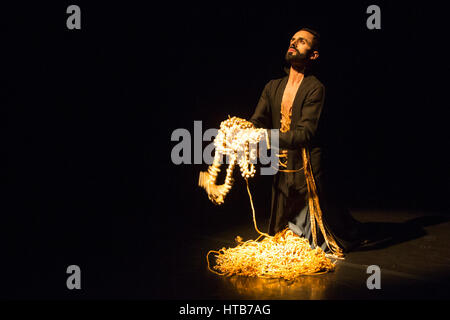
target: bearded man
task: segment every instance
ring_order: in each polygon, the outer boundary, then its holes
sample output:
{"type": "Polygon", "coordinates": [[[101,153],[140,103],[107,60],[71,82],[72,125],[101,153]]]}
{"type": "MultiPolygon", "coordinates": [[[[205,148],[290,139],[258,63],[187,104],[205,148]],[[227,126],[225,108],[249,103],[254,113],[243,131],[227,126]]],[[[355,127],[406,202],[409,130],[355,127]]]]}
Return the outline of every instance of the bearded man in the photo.
{"type": "MultiPolygon", "coordinates": [[[[312,245],[314,235],[318,246],[329,252],[331,239],[344,251],[348,251],[360,243],[360,223],[353,219],[348,211],[337,202],[334,194],[329,190],[324,178],[324,170],[322,162],[323,140],[322,142],[319,125],[324,105],[325,93],[325,86],[311,73],[311,66],[319,59],[319,47],[320,37],[317,32],[309,28],[302,28],[292,36],[285,58],[290,67],[287,76],[269,81],[263,91],[254,113],[249,121],[257,128],[274,129],[279,130],[279,170],[274,176],[272,188],[271,214],[268,233],[273,235],[287,227],[300,236],[307,238],[312,245]],[[319,227],[311,223],[311,214],[312,198],[320,200],[320,214],[330,239],[326,240],[319,227]],[[312,168],[310,176],[305,169],[305,164],[312,168]]],[[[272,130],[268,130],[269,137],[272,130]]]]}

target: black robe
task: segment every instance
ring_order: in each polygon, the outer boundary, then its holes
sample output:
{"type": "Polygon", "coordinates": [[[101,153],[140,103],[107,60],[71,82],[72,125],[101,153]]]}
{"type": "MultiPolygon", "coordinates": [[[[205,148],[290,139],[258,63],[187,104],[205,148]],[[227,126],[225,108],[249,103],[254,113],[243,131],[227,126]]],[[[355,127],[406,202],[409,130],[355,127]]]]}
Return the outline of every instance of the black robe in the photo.
{"type": "MultiPolygon", "coordinates": [[[[324,222],[335,236],[340,245],[346,250],[357,238],[359,223],[351,217],[347,209],[338,202],[336,197],[325,182],[322,157],[323,139],[319,124],[324,105],[325,93],[325,87],[314,75],[306,73],[293,102],[290,131],[284,133],[279,131],[279,148],[288,150],[287,170],[296,170],[303,167],[303,161],[301,155],[301,148],[306,147],[310,154],[310,160],[319,195],[320,204],[322,209],[324,222]]],[[[271,214],[268,233],[273,234],[288,226],[295,232],[311,241],[312,237],[310,230],[307,185],[303,169],[293,173],[277,172],[274,176],[272,187],[272,195],[271,214]]],[[[250,120],[257,128],[280,129],[281,125],[281,103],[284,91],[288,80],[288,76],[278,79],[272,80],[267,83],[260,98],[255,111],[250,120]]],[[[323,244],[323,238],[318,234],[319,245],[323,244]]]]}

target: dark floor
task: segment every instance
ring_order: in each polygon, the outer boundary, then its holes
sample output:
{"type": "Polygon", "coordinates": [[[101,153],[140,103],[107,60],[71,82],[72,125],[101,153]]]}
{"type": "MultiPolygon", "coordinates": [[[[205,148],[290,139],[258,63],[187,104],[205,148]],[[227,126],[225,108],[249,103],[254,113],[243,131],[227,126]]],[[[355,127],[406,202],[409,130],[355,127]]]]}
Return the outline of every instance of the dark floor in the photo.
{"type": "Polygon", "coordinates": [[[214,234],[198,234],[184,240],[172,261],[173,275],[162,294],[165,298],[188,299],[417,299],[450,299],[450,217],[446,214],[413,212],[352,210],[354,217],[367,224],[373,232],[371,244],[347,254],[345,260],[337,262],[336,271],[324,275],[304,276],[292,284],[285,281],[242,277],[220,277],[208,271],[205,256],[208,250],[236,245],[233,240],[236,235],[241,235],[244,239],[255,238],[256,234],[251,224],[240,226],[214,234]],[[368,277],[367,270],[368,265],[378,265],[381,269],[381,290],[368,290],[366,283],[368,277]]]}
{"type": "MultiPolygon", "coordinates": [[[[450,298],[450,214],[401,211],[351,210],[352,214],[359,220],[367,224],[372,232],[372,245],[347,254],[345,260],[337,262],[337,269],[333,272],[322,275],[300,277],[293,284],[285,281],[242,277],[221,277],[207,270],[206,255],[208,251],[235,245],[234,238],[239,235],[246,239],[255,239],[257,234],[253,227],[250,216],[236,222],[230,214],[224,219],[217,215],[202,220],[189,219],[194,224],[198,224],[197,229],[175,222],[165,224],[164,228],[153,223],[150,215],[118,217],[108,219],[108,224],[103,223],[80,229],[83,236],[70,241],[69,231],[57,227],[53,233],[48,232],[25,238],[20,247],[16,246],[13,253],[7,255],[5,250],[1,267],[4,276],[0,293],[2,298],[11,299],[159,299],[284,299],[446,299],[450,298]],[[72,291],[66,288],[66,267],[72,264],[78,264],[82,271],[82,290],[72,291]],[[369,290],[366,285],[368,265],[378,265],[381,269],[381,290],[369,290]],[[183,226],[187,231],[179,232],[183,226]]],[[[265,221],[257,221],[262,230],[265,221]]],[[[10,247],[6,242],[5,249],[10,247]]]]}

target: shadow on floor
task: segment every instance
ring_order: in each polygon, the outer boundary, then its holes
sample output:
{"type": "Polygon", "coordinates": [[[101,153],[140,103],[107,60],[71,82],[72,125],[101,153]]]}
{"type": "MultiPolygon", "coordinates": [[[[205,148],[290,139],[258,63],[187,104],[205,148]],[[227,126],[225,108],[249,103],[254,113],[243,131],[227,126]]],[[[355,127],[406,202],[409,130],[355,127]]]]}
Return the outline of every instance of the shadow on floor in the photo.
{"type": "Polygon", "coordinates": [[[363,251],[374,250],[388,247],[397,244],[419,238],[424,236],[428,233],[424,229],[424,227],[444,223],[450,221],[450,217],[438,216],[424,216],[409,220],[405,222],[401,223],[373,222],[363,223],[362,226],[365,241],[363,245],[351,251],[363,251]]]}

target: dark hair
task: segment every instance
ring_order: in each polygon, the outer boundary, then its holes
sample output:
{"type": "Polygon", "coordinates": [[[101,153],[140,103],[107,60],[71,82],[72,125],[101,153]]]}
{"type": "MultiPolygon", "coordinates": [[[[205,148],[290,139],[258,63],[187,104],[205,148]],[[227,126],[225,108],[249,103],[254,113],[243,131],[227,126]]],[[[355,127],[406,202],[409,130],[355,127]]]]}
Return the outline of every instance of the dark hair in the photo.
{"type": "Polygon", "coordinates": [[[310,33],[314,36],[312,45],[312,49],[315,50],[319,50],[320,42],[320,34],[316,31],[310,28],[306,27],[302,28],[301,27],[300,31],[302,30],[306,31],[310,33]]]}

